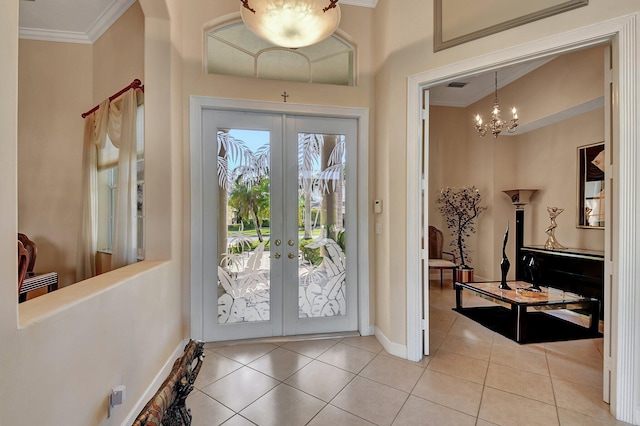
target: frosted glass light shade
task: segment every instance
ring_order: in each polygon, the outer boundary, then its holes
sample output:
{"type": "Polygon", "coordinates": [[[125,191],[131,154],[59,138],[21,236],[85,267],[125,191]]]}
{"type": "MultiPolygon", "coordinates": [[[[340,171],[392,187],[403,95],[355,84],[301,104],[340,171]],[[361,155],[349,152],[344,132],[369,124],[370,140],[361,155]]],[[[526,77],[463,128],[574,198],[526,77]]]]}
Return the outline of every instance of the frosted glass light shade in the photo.
{"type": "Polygon", "coordinates": [[[339,24],[341,16],[339,5],[323,13],[323,9],[330,4],[329,0],[250,0],[249,4],[256,12],[254,13],[244,7],[241,7],[241,16],[246,26],[258,36],[275,45],[290,48],[297,48],[311,45],[323,40],[335,32],[339,24]]]}

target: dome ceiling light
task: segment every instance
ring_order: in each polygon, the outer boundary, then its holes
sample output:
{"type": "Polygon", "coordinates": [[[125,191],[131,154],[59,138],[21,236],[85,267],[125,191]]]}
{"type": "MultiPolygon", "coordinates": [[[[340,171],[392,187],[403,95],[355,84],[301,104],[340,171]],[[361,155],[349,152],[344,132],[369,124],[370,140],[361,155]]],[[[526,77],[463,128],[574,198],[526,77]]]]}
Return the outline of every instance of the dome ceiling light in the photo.
{"type": "Polygon", "coordinates": [[[338,0],[241,0],[243,6],[241,10],[241,17],[247,27],[258,36],[275,45],[290,48],[297,48],[311,45],[320,42],[334,33],[339,24],[341,16],[338,0]]]}

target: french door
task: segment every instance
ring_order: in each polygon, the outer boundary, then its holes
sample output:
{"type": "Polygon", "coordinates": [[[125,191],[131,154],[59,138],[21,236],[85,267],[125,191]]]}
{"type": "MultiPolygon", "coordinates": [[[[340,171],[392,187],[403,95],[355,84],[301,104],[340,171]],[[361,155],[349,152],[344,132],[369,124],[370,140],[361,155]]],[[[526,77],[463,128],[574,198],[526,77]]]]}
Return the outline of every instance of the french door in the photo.
{"type": "Polygon", "coordinates": [[[202,181],[203,211],[202,245],[203,261],[203,336],[206,341],[357,330],[357,266],[356,186],[357,120],[304,117],[279,114],[206,110],[203,114],[202,181]]]}

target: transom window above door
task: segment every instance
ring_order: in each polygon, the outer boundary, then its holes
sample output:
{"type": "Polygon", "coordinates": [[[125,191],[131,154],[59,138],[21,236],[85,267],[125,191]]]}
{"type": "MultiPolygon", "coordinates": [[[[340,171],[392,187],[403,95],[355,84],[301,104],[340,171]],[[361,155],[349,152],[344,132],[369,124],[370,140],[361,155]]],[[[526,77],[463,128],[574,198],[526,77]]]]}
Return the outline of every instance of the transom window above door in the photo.
{"type": "Polygon", "coordinates": [[[291,49],[275,46],[254,35],[242,22],[235,22],[209,31],[206,35],[207,52],[206,59],[206,73],[279,80],[354,86],[354,48],[334,34],[317,44],[296,49],[291,49]]]}

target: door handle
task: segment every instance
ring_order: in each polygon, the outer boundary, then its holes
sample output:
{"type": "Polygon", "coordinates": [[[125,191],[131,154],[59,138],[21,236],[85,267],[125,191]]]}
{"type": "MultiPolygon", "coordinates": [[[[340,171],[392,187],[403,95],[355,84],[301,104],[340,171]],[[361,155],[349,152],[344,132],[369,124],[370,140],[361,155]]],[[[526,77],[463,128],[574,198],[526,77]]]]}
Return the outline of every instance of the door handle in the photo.
{"type": "Polygon", "coordinates": [[[276,239],[274,243],[275,243],[276,246],[280,246],[281,245],[281,241],[280,239],[276,239]]]}
{"type": "Polygon", "coordinates": [[[296,242],[292,239],[290,239],[289,241],[288,239],[288,244],[289,246],[293,246],[295,243],[296,242]]]}
{"type": "Polygon", "coordinates": [[[298,257],[293,253],[289,253],[288,256],[289,259],[295,259],[293,258],[298,257]]]}
{"type": "Polygon", "coordinates": [[[279,253],[275,253],[274,256],[275,259],[279,259],[281,258],[281,254],[279,253]]]}

